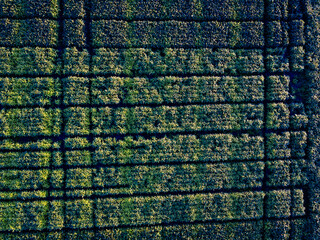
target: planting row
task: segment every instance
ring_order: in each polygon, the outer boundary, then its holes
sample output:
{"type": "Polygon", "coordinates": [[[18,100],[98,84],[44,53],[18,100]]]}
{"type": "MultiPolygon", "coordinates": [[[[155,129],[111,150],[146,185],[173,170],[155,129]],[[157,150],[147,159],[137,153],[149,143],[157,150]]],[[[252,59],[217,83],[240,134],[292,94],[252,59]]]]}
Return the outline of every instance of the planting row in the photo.
{"type": "MultiPolygon", "coordinates": [[[[92,74],[99,74],[138,76],[139,74],[150,75],[166,75],[175,74],[190,75],[194,74],[229,75],[239,75],[263,73],[264,71],[263,50],[250,50],[240,49],[236,50],[228,49],[207,49],[209,48],[200,49],[166,48],[162,50],[156,50],[140,48],[134,49],[114,49],[100,48],[94,50],[94,55],[90,56],[87,50],[78,50],[75,48],[68,48],[63,51],[63,69],[61,69],[61,65],[58,60],[58,51],[50,48],[6,48],[2,47],[0,50],[0,75],[12,74],[21,75],[26,74],[30,75],[57,74],[61,73],[70,75],[89,74],[89,65],[90,59],[92,56],[92,74]]],[[[266,64],[267,70],[271,73],[286,72],[290,70],[300,72],[304,70],[304,49],[301,47],[294,47],[290,48],[267,48],[266,64]],[[288,49],[291,53],[287,54],[288,49]]]]}
{"type": "MultiPolygon", "coordinates": [[[[8,192],[11,194],[2,194],[2,198],[14,197],[10,191],[18,190],[15,197],[23,195],[23,191],[43,190],[44,191],[50,187],[56,190],[63,190],[64,184],[68,190],[72,191],[69,195],[74,195],[83,188],[91,190],[86,194],[92,194],[92,190],[102,195],[107,194],[129,194],[152,193],[158,193],[180,191],[205,191],[229,189],[239,189],[262,188],[265,168],[268,174],[266,177],[266,185],[269,187],[286,187],[291,186],[304,185],[308,182],[306,170],[307,164],[303,158],[299,160],[279,160],[267,161],[266,165],[262,161],[223,163],[183,164],[172,165],[152,166],[145,165],[90,168],[69,168],[66,170],[57,167],[51,171],[47,169],[31,170],[0,170],[0,191],[8,192]]],[[[71,159],[67,159],[68,164],[71,159]]]]}
{"type": "Polygon", "coordinates": [[[53,20],[43,19],[33,18],[35,19],[20,20],[0,19],[0,46],[33,46],[52,47],[58,45],[58,22],[53,20]]]}
{"type": "MultiPolygon", "coordinates": [[[[218,105],[194,105],[174,107],[167,106],[151,107],[139,107],[127,108],[123,107],[115,108],[106,107],[100,108],[89,108],[73,107],[66,109],[63,113],[65,120],[65,127],[64,132],[68,135],[83,135],[90,134],[90,122],[89,115],[92,110],[92,134],[116,134],[159,133],[186,131],[201,131],[214,130],[218,131],[233,130],[254,130],[261,129],[263,125],[263,104],[220,104],[218,105]]],[[[27,108],[29,109],[4,109],[0,111],[0,118],[2,122],[0,129],[0,136],[21,136],[54,135],[58,134],[62,120],[60,109],[27,108]]]]}
{"type": "Polygon", "coordinates": [[[122,225],[157,224],[175,222],[187,222],[213,220],[223,221],[230,220],[253,219],[260,219],[263,215],[263,199],[266,194],[266,217],[272,217],[281,218],[292,216],[304,216],[304,205],[303,192],[300,190],[276,190],[278,191],[260,192],[229,193],[176,195],[141,197],[111,198],[104,198],[95,200],[97,208],[93,209],[93,200],[69,200],[65,202],[59,201],[39,201],[31,203],[22,203],[12,202],[0,203],[0,207],[2,214],[0,218],[1,225],[1,230],[12,230],[16,231],[25,230],[41,230],[47,227],[50,229],[58,229],[65,226],[71,228],[84,228],[93,227],[93,222],[92,215],[95,214],[97,227],[114,227],[122,225]],[[65,203],[65,219],[63,210],[65,203]],[[247,210],[242,211],[243,207],[247,210]],[[290,212],[291,205],[293,206],[290,212]]]}
{"type": "MultiPolygon", "coordinates": [[[[290,45],[297,46],[304,44],[304,23],[301,19],[288,22],[273,21],[266,23],[267,33],[265,43],[264,39],[264,26],[262,22],[202,22],[166,21],[162,22],[152,21],[135,21],[131,22],[115,20],[94,20],[90,23],[92,34],[92,43],[93,47],[162,47],[235,47],[239,48],[244,47],[262,47],[266,44],[267,47],[277,47],[290,45]]],[[[0,46],[32,46],[47,47],[58,46],[58,36],[59,28],[58,21],[54,20],[34,18],[23,20],[1,19],[0,24],[1,33],[0,42],[0,46]]],[[[86,43],[85,24],[84,20],[67,19],[63,21],[63,37],[62,41],[64,46],[69,46],[86,47],[86,43]]]]}
{"type": "MultiPolygon", "coordinates": [[[[122,0],[115,2],[111,0],[102,1],[98,0],[91,0],[91,17],[100,18],[98,17],[120,19],[153,19],[161,20],[174,18],[179,19],[200,20],[204,19],[209,20],[245,20],[256,19],[263,20],[265,11],[268,19],[297,18],[302,18],[302,3],[298,0],[269,0],[265,1],[266,7],[263,0],[258,0],[241,1],[235,0],[199,0],[189,1],[179,0],[173,1],[155,0],[151,1],[137,0],[122,0]],[[293,10],[289,11],[289,4],[291,5],[293,10]]],[[[1,3],[0,12],[0,17],[53,17],[57,18],[60,10],[58,0],[7,0],[1,3]]],[[[63,17],[78,17],[83,18],[85,15],[85,0],[62,0],[63,17]]]]}
{"type": "MultiPolygon", "coordinates": [[[[94,135],[105,134],[129,134],[183,132],[188,131],[217,131],[240,130],[261,130],[263,126],[264,112],[264,108],[263,104],[220,104],[216,105],[198,105],[176,106],[158,106],[154,107],[138,106],[129,108],[123,107],[103,107],[99,108],[77,107],[73,107],[67,108],[62,112],[60,108],[45,109],[43,108],[1,109],[0,114],[0,119],[2,123],[0,127],[0,136],[18,136],[57,135],[61,133],[61,124],[63,118],[65,124],[64,133],[70,136],[94,134],[94,135]],[[89,125],[92,120],[92,126],[89,125]]],[[[289,129],[291,119],[291,126],[297,129],[306,127],[307,122],[307,118],[304,112],[303,104],[291,104],[295,111],[290,115],[289,105],[281,103],[272,103],[267,105],[267,120],[266,125],[268,129],[289,129]]]]}
{"type": "MultiPolygon", "coordinates": [[[[170,77],[155,77],[151,78],[143,77],[97,77],[93,78],[83,77],[66,77],[61,80],[56,78],[45,77],[25,78],[10,78],[8,77],[0,78],[0,105],[5,106],[58,106],[61,102],[61,95],[63,92],[63,102],[64,106],[74,106],[83,104],[104,105],[112,104],[110,105],[123,104],[129,105],[160,104],[207,103],[238,102],[255,102],[264,100],[264,78],[261,74],[257,76],[247,76],[235,77],[231,76],[221,77],[170,77]],[[62,90],[61,82],[64,85],[62,90]]],[[[289,76],[283,75],[275,75],[266,77],[266,99],[269,101],[288,101],[290,97],[297,100],[301,100],[306,93],[301,86],[306,80],[299,76],[294,78],[291,83],[292,89],[289,88],[290,84],[290,80],[289,76]],[[291,96],[288,94],[291,90],[291,96]]],[[[303,104],[296,103],[294,106],[299,109],[303,110],[303,104]]]]}
{"type": "MultiPolygon", "coordinates": [[[[49,239],[62,240],[66,239],[71,240],[75,240],[80,238],[91,239],[97,238],[100,239],[129,239],[133,237],[137,239],[153,239],[157,240],[166,239],[209,239],[213,236],[218,236],[218,240],[227,239],[231,239],[235,236],[238,236],[244,239],[262,239],[264,235],[266,239],[279,239],[279,236],[283,236],[280,240],[285,240],[289,235],[291,239],[307,239],[308,233],[306,230],[307,222],[305,218],[301,219],[285,220],[256,220],[241,222],[209,223],[194,223],[192,224],[184,223],[160,226],[133,227],[121,228],[82,230],[77,230],[66,232],[62,231],[58,231],[34,233],[19,233],[19,236],[24,239],[49,239]]],[[[18,233],[7,233],[5,234],[0,234],[0,238],[11,240],[15,240],[18,233]]]]}
{"type": "MultiPolygon", "coordinates": [[[[70,148],[74,147],[78,150],[68,150],[65,154],[65,160],[67,164],[76,166],[98,164],[130,164],[153,163],[187,162],[191,161],[214,162],[234,160],[255,159],[263,159],[264,155],[263,137],[259,136],[251,136],[244,134],[237,136],[230,134],[208,134],[197,137],[194,135],[181,135],[157,138],[154,137],[147,139],[140,137],[136,140],[131,137],[126,137],[120,141],[115,138],[94,138],[93,144],[95,149],[93,153],[80,148],[90,146],[87,139],[78,137],[66,139],[65,147],[70,148]]],[[[307,138],[306,132],[285,132],[280,134],[272,133],[267,133],[267,155],[268,159],[305,157],[305,151],[307,138]]],[[[51,158],[53,166],[61,166],[63,161],[58,143],[52,147],[56,149],[51,153],[47,151],[33,152],[4,152],[0,153],[0,167],[25,167],[48,166],[51,158]]],[[[13,141],[4,140],[1,147],[5,149],[12,149],[23,146],[21,143],[14,145],[13,141]]]]}

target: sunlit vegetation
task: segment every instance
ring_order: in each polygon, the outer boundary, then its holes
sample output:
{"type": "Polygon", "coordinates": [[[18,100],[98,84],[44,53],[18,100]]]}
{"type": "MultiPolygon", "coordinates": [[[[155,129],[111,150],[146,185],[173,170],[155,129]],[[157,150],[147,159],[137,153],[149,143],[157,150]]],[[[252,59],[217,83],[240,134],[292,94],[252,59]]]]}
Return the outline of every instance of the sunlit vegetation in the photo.
{"type": "Polygon", "coordinates": [[[0,0],[0,239],[247,239],[310,239],[308,226],[317,226],[318,200],[320,191],[317,186],[318,170],[311,174],[310,169],[319,167],[319,96],[319,35],[318,10],[311,10],[316,1],[308,4],[298,0],[112,0],[0,0]]]}

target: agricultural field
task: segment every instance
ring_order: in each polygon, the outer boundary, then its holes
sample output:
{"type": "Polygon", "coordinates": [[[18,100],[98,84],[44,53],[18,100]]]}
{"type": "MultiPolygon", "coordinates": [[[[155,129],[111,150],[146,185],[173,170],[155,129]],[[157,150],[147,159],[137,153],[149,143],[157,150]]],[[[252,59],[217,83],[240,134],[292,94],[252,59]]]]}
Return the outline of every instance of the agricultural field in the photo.
{"type": "Polygon", "coordinates": [[[0,240],[15,239],[219,239],[287,240],[320,239],[320,126],[320,67],[320,2],[315,0],[59,0],[0,0],[0,240]]]}

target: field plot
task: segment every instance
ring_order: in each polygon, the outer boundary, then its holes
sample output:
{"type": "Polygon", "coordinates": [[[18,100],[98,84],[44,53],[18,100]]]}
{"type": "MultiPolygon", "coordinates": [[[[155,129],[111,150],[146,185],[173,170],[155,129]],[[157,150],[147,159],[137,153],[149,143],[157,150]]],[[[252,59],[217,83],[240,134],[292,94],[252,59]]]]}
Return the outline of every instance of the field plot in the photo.
{"type": "Polygon", "coordinates": [[[102,0],[0,0],[0,239],[262,239],[320,239],[318,171],[320,142],[318,101],[319,85],[319,14],[320,4],[315,1],[293,0],[102,0]]]}

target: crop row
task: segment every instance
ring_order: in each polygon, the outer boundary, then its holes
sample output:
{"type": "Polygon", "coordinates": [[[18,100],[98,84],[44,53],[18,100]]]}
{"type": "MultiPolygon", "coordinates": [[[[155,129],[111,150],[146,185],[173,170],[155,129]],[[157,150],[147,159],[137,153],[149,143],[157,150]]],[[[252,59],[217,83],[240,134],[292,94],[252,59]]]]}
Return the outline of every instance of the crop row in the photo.
{"type": "MultiPolygon", "coordinates": [[[[190,105],[184,106],[158,106],[154,107],[138,106],[129,108],[125,107],[101,107],[97,108],[79,107],[73,107],[67,108],[63,111],[59,108],[46,109],[42,108],[4,109],[0,110],[0,118],[2,122],[0,129],[0,136],[17,136],[58,135],[60,134],[62,119],[65,119],[65,124],[64,133],[71,136],[80,135],[87,135],[91,133],[95,135],[106,134],[129,134],[152,133],[182,132],[189,131],[215,131],[238,130],[259,130],[263,128],[264,108],[263,104],[252,104],[247,104],[190,105]],[[90,120],[90,114],[93,114],[90,120]],[[92,126],[89,125],[92,120],[92,126]]],[[[289,129],[291,119],[291,125],[296,129],[306,127],[307,119],[302,105],[296,104],[292,104],[296,109],[294,113],[290,116],[289,104],[279,103],[272,103],[267,105],[266,125],[268,129],[289,129]]]]}
{"type": "Polygon", "coordinates": [[[297,46],[304,44],[304,22],[301,20],[296,20],[289,23],[277,21],[267,22],[266,25],[267,32],[265,42],[264,39],[264,26],[262,22],[204,22],[200,23],[196,22],[167,21],[163,22],[143,21],[135,21],[131,22],[112,20],[94,20],[91,25],[92,29],[92,39],[94,47],[128,47],[132,46],[139,47],[182,47],[186,46],[211,47],[261,47],[265,45],[268,47],[277,47],[290,45],[297,46]]]}
{"type": "Polygon", "coordinates": [[[87,230],[61,231],[52,230],[52,232],[28,233],[12,233],[0,234],[0,238],[11,240],[15,240],[17,235],[24,239],[51,239],[62,240],[66,238],[69,240],[74,240],[79,238],[92,239],[96,238],[101,239],[129,239],[134,236],[137,239],[153,239],[157,240],[166,239],[188,239],[206,239],[215,236],[219,236],[219,239],[231,239],[235,236],[239,236],[244,239],[262,239],[264,235],[266,239],[274,239],[280,236],[289,236],[293,239],[302,239],[309,234],[305,231],[306,221],[304,218],[296,218],[298,219],[286,220],[256,220],[241,222],[242,221],[219,223],[210,222],[204,223],[193,223],[165,224],[162,226],[151,226],[119,228],[104,229],[99,228],[99,229],[94,228],[87,230]]]}
{"type": "MultiPolygon", "coordinates": [[[[117,140],[114,138],[95,138],[94,141],[95,152],[93,154],[94,158],[93,162],[90,157],[90,153],[84,150],[74,151],[67,151],[67,160],[70,165],[80,165],[93,163],[110,164],[151,163],[181,162],[190,161],[209,161],[207,162],[230,160],[255,159],[263,159],[263,138],[259,136],[253,136],[243,135],[236,137],[231,134],[208,134],[197,137],[193,135],[167,137],[147,139],[140,137],[137,141],[128,137],[122,140],[117,140]]],[[[272,133],[267,133],[267,157],[271,159],[297,157],[305,157],[305,151],[307,139],[306,132],[285,132],[280,134],[272,133]]],[[[23,151],[21,152],[5,152],[1,153],[1,166],[8,167],[31,166],[48,166],[48,162],[51,157],[47,151],[27,153],[23,151]]],[[[61,164],[61,153],[57,152],[53,155],[57,165],[61,164]]],[[[82,145],[76,145],[78,149],[82,145]]]]}
{"type": "Polygon", "coordinates": [[[41,17],[45,18],[58,17],[59,9],[59,4],[58,0],[3,0],[5,1],[1,1],[0,10],[0,17],[41,17]]]}
{"type": "MultiPolygon", "coordinates": [[[[115,186],[126,185],[129,189],[117,189],[119,193],[153,193],[173,191],[195,191],[225,189],[240,189],[254,187],[262,187],[262,181],[264,173],[264,162],[251,162],[247,163],[225,163],[193,165],[191,164],[186,164],[171,166],[146,166],[124,167],[112,167],[95,169],[87,168],[74,168],[66,170],[66,188],[84,188],[97,187],[104,188],[108,192],[108,186],[115,186]]],[[[63,184],[64,173],[63,169],[56,170],[52,170],[50,182],[48,179],[50,172],[45,169],[40,170],[17,170],[1,171],[1,177],[0,190],[4,190],[41,189],[48,188],[50,183],[53,188],[62,188],[63,184]]]]}
{"type": "MultiPolygon", "coordinates": [[[[290,45],[297,46],[304,44],[304,22],[301,20],[296,20],[289,23],[276,21],[266,23],[267,33],[265,43],[264,39],[264,27],[262,22],[198,22],[168,21],[163,22],[147,21],[135,21],[131,22],[115,20],[94,20],[90,23],[92,34],[92,43],[93,47],[153,47],[232,47],[262,47],[266,44],[267,47],[277,47],[290,45]]],[[[46,19],[36,19],[17,20],[3,19],[0,20],[1,37],[0,40],[0,46],[32,46],[47,47],[58,46],[58,38],[59,26],[58,21],[46,19]]],[[[71,46],[86,47],[85,24],[83,20],[75,20],[69,19],[63,21],[63,46],[71,46]]]]}
{"type": "MultiPolygon", "coordinates": [[[[145,140],[141,138],[137,140],[133,140],[129,137],[123,140],[117,140],[114,138],[97,138],[94,144],[98,147],[95,158],[96,161],[106,164],[113,163],[128,163],[151,162],[194,161],[216,161],[246,159],[258,159],[263,158],[263,138],[259,136],[250,136],[245,134],[240,137],[235,137],[231,134],[209,134],[207,135],[202,135],[198,138],[192,135],[186,136],[180,136],[169,138],[156,138],[145,140]]],[[[296,157],[304,157],[306,145],[306,132],[286,132],[281,134],[271,133],[267,135],[267,148],[268,146],[267,157],[270,159],[296,157]],[[291,147],[289,144],[291,140],[291,147]]]]}
{"type": "MultiPolygon", "coordinates": [[[[299,186],[307,183],[307,178],[306,169],[307,165],[305,160],[302,159],[298,160],[279,160],[267,161],[266,165],[261,161],[250,162],[187,164],[152,166],[145,165],[89,168],[84,167],[80,168],[75,167],[64,170],[58,167],[50,172],[48,169],[30,170],[12,170],[0,171],[1,180],[0,183],[0,190],[9,191],[19,190],[21,194],[25,191],[40,190],[46,190],[50,186],[56,190],[63,190],[64,182],[64,174],[66,179],[65,185],[67,189],[73,192],[72,195],[83,188],[83,190],[89,189],[90,195],[91,190],[97,191],[101,190],[101,194],[106,193],[127,194],[158,193],[178,191],[202,191],[257,188],[262,188],[265,168],[268,174],[266,177],[266,185],[269,187],[278,187],[299,186]]],[[[11,193],[6,196],[2,194],[3,199],[9,197],[11,193]]]]}
{"type": "MultiPolygon", "coordinates": [[[[226,1],[218,0],[213,1],[207,0],[199,0],[189,1],[179,0],[173,1],[155,0],[151,1],[133,0],[122,0],[115,2],[111,0],[102,1],[96,0],[92,0],[91,3],[92,6],[90,12],[93,17],[97,18],[101,17],[105,18],[126,19],[130,20],[135,19],[146,19],[146,18],[158,20],[169,19],[181,19],[200,20],[204,19],[217,20],[239,20],[256,19],[263,20],[265,11],[268,19],[297,18],[302,17],[302,6],[299,0],[266,0],[266,10],[264,10],[264,2],[260,0],[241,1],[235,0],[230,0],[226,1]],[[292,5],[292,9],[295,9],[296,11],[289,12],[288,4],[292,5]]],[[[1,4],[0,13],[0,17],[53,17],[57,18],[59,13],[59,4],[57,0],[48,0],[44,1],[36,0],[7,0],[1,4]]],[[[85,17],[85,0],[63,0],[63,17],[85,17]]]]}
{"type": "MultiPolygon", "coordinates": [[[[103,105],[129,104],[127,105],[162,104],[201,103],[244,102],[264,101],[264,78],[261,74],[257,76],[240,76],[212,77],[208,76],[200,77],[195,76],[189,77],[176,77],[172,76],[160,77],[97,77],[93,78],[83,77],[67,77],[62,79],[63,89],[62,89],[60,80],[56,78],[45,77],[25,78],[16,78],[6,77],[0,78],[0,104],[4,106],[43,106],[47,105],[56,106],[62,103],[60,102],[62,91],[64,96],[63,102],[64,106],[72,106],[84,104],[103,105]]],[[[299,87],[303,83],[303,79],[299,77],[292,81],[292,86],[296,81],[296,87],[289,89],[290,84],[290,80],[289,76],[283,75],[275,75],[266,77],[266,99],[269,101],[285,101],[290,99],[289,91],[297,91],[291,95],[299,96],[299,87]]]]}
{"type": "MultiPolygon", "coordinates": [[[[142,74],[153,75],[159,75],[182,74],[187,75],[198,74],[234,75],[255,74],[264,72],[263,50],[235,49],[200,49],[166,48],[162,50],[156,50],[140,48],[136,49],[115,49],[99,48],[94,50],[94,55],[92,56],[92,74],[126,75],[130,76],[142,74]]],[[[68,48],[63,51],[63,70],[59,63],[57,50],[49,48],[6,48],[2,47],[0,50],[0,75],[13,74],[21,75],[26,74],[30,75],[57,74],[61,73],[70,75],[85,74],[89,74],[89,67],[90,57],[89,52],[85,49],[81,51],[74,48],[68,48]]],[[[290,48],[291,54],[286,55],[287,48],[267,48],[266,63],[267,70],[271,73],[287,72],[292,67],[292,71],[302,71],[304,68],[304,51],[302,47],[295,47],[290,48]],[[291,60],[292,66],[288,65],[291,60]]]]}
{"type": "Polygon", "coordinates": [[[91,25],[92,31],[93,47],[128,47],[132,46],[141,47],[181,47],[188,46],[211,47],[260,47],[264,45],[263,34],[263,24],[258,22],[247,22],[243,23],[229,22],[205,22],[201,23],[193,22],[168,21],[164,22],[144,21],[137,21],[131,22],[112,20],[94,20],[91,25]]]}
{"type": "MultiPolygon", "coordinates": [[[[63,79],[63,90],[61,88],[59,80],[54,78],[0,78],[0,104],[4,105],[15,106],[32,105],[36,106],[47,105],[60,104],[60,95],[62,91],[64,92],[64,104],[118,104],[168,104],[172,103],[215,102],[220,102],[263,101],[263,76],[244,76],[242,77],[158,77],[154,78],[104,77],[91,78],[77,77],[70,77],[63,79]],[[88,97],[91,90],[92,100],[88,97]],[[91,82],[91,89],[89,89],[90,80],[91,82]]],[[[288,84],[283,87],[274,86],[276,93],[272,94],[277,96],[277,90],[281,92],[286,91],[289,85],[288,84]]],[[[285,77],[276,76],[270,79],[274,81],[285,77]]]]}
{"type": "MultiPolygon", "coordinates": [[[[123,107],[115,108],[106,107],[98,108],[90,108],[72,107],[64,110],[65,126],[64,132],[68,135],[81,135],[90,134],[90,122],[89,115],[92,110],[92,134],[114,134],[159,133],[183,131],[198,131],[215,130],[219,131],[232,130],[248,130],[261,129],[263,124],[263,105],[243,104],[223,104],[219,105],[194,105],[174,107],[166,106],[154,107],[139,107],[127,108],[123,107]]],[[[60,109],[27,108],[29,109],[4,109],[0,111],[0,118],[2,122],[0,129],[0,136],[20,136],[55,135],[59,134],[60,126],[62,119],[60,109]]]]}
{"type": "Polygon", "coordinates": [[[182,0],[172,1],[157,0],[153,1],[130,0],[122,0],[116,3],[114,1],[110,0],[103,2],[96,0],[92,0],[92,17],[116,18],[125,19],[143,19],[147,18],[158,19],[170,19],[174,18],[183,19],[210,19],[223,21],[232,19],[236,20],[251,19],[258,19],[263,20],[265,11],[267,19],[294,18],[301,17],[302,15],[301,3],[297,0],[290,0],[290,4],[297,10],[292,14],[288,15],[288,0],[266,0],[266,11],[264,8],[264,2],[260,0],[252,0],[246,1],[230,0],[226,1],[220,0],[202,0],[186,1],[182,0]]]}
{"type": "MultiPolygon", "coordinates": [[[[176,49],[166,48],[162,51],[142,48],[134,49],[117,49],[99,48],[94,50],[94,54],[92,57],[92,70],[94,74],[124,74],[128,75],[147,74],[247,74],[262,73],[264,70],[262,50],[249,50],[215,49],[184,49],[180,48],[176,49]]],[[[87,73],[85,70],[77,70],[80,67],[88,65],[87,59],[89,55],[87,51],[81,52],[73,48],[65,50],[65,66],[64,73],[68,74],[87,73]],[[78,63],[78,67],[71,64],[75,61],[78,63]],[[70,63],[66,60],[69,55],[70,63]]]]}
{"type": "MultiPolygon", "coordinates": [[[[192,135],[178,135],[176,136],[146,139],[141,136],[138,140],[134,140],[129,137],[122,139],[107,138],[105,139],[95,137],[94,146],[100,148],[102,160],[106,156],[104,151],[108,151],[111,155],[102,161],[113,162],[113,157],[122,159],[120,152],[130,150],[134,155],[149,154],[153,153],[159,161],[159,154],[161,150],[171,153],[164,156],[161,162],[167,159],[172,161],[180,159],[185,157],[195,161],[197,158],[189,156],[183,146],[188,146],[189,149],[195,149],[191,152],[198,152],[199,149],[203,149],[203,145],[208,144],[208,148],[204,148],[206,152],[211,152],[210,148],[212,148],[217,144],[225,150],[219,154],[218,151],[214,153],[213,159],[228,159],[239,156],[237,159],[254,158],[261,158],[263,149],[257,150],[262,147],[263,140],[260,136],[255,137],[241,134],[239,138],[230,134],[209,134],[197,136],[192,135]],[[244,146],[249,145],[253,147],[257,147],[256,150],[249,150],[244,146]],[[211,139],[210,141],[204,142],[204,139],[211,139]],[[173,146],[177,146],[175,149],[173,146]]],[[[303,157],[306,140],[306,134],[302,131],[297,131],[280,134],[272,133],[267,133],[268,144],[271,151],[268,156],[272,158],[276,158],[277,154],[281,152],[281,157],[287,157],[292,155],[294,157],[303,157]],[[292,151],[289,150],[289,142],[292,147],[292,151]],[[271,148],[276,147],[276,149],[271,148]]],[[[21,149],[40,150],[51,149],[60,149],[60,143],[47,139],[41,139],[34,141],[30,140],[21,142],[14,139],[3,139],[0,143],[0,148],[4,150],[13,150],[14,152],[5,155],[9,164],[11,158],[23,158],[24,154],[15,153],[15,150],[25,151],[21,149]]],[[[78,149],[90,147],[87,137],[65,137],[65,147],[68,149],[78,149]]],[[[140,161],[146,157],[142,157],[140,161]]],[[[147,159],[154,159],[149,157],[147,159]]]]}
{"type": "Polygon", "coordinates": [[[38,19],[34,19],[20,20],[0,19],[0,45],[3,46],[41,46],[48,47],[57,46],[58,42],[58,22],[56,21],[45,19],[38,19]]]}
{"type": "Polygon", "coordinates": [[[275,190],[277,191],[261,192],[227,193],[207,194],[176,195],[144,197],[134,197],[114,199],[112,198],[96,199],[96,209],[93,209],[93,201],[85,199],[79,200],[65,201],[65,219],[63,215],[63,207],[64,203],[61,201],[41,201],[30,203],[20,203],[12,202],[0,203],[1,214],[0,221],[1,230],[17,230],[36,229],[40,230],[47,227],[50,229],[58,229],[65,226],[71,228],[84,228],[93,226],[92,214],[96,214],[96,227],[107,227],[123,225],[156,224],[175,222],[186,222],[215,220],[220,221],[248,219],[257,219],[263,217],[263,199],[266,194],[266,217],[277,217],[304,216],[303,197],[303,192],[300,190],[275,190]],[[292,211],[290,211],[290,205],[294,205],[292,211]],[[244,207],[247,211],[241,211],[244,207]]]}
{"type": "MultiPolygon", "coordinates": [[[[179,135],[168,137],[154,138],[148,139],[141,137],[135,140],[131,137],[126,137],[120,141],[115,138],[94,138],[93,143],[95,150],[91,153],[87,150],[68,150],[65,154],[65,159],[68,165],[75,166],[97,164],[133,164],[150,163],[195,162],[214,162],[235,160],[256,159],[263,159],[264,153],[263,138],[260,136],[251,136],[244,134],[237,136],[230,134],[207,134],[197,137],[194,135],[179,135]]],[[[280,134],[272,133],[268,133],[266,137],[267,155],[268,159],[288,158],[292,157],[297,158],[305,157],[306,142],[307,140],[306,132],[302,131],[298,132],[285,132],[280,134]]],[[[55,151],[51,153],[47,151],[31,152],[4,152],[0,154],[0,165],[3,167],[27,167],[48,166],[51,158],[54,166],[61,166],[62,162],[61,155],[57,145],[55,151]]],[[[87,139],[78,137],[66,140],[65,146],[71,148],[74,146],[78,149],[82,147],[89,146],[87,139]]]]}

